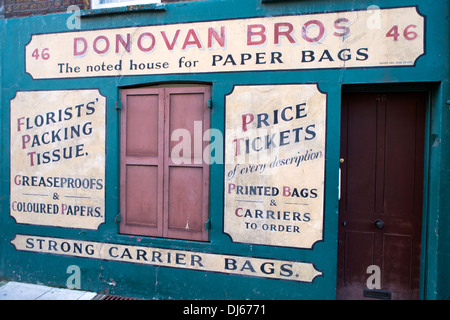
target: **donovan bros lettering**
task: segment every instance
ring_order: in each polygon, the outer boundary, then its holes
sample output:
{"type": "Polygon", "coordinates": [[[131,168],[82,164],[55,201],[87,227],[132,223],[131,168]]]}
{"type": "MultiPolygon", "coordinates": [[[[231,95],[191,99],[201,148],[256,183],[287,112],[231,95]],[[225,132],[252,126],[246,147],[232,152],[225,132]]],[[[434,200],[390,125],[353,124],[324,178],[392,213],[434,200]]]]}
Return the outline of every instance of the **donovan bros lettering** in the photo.
{"type": "Polygon", "coordinates": [[[417,58],[424,53],[424,20],[412,6],[403,8],[381,9],[377,11],[377,29],[371,26],[371,16],[363,11],[333,12],[329,13],[212,21],[180,24],[133,27],[126,28],[34,35],[26,48],[26,70],[34,78],[53,78],[182,73],[226,72],[241,71],[330,68],[348,68],[408,65],[414,65],[417,58]],[[392,37],[392,29],[403,30],[404,37],[392,37]]]}
{"type": "Polygon", "coordinates": [[[19,92],[11,102],[11,215],[20,223],[79,228],[95,229],[104,219],[105,112],[105,98],[96,90],[75,90],[71,91],[45,91],[19,92]]]}
{"type": "Polygon", "coordinates": [[[226,98],[226,142],[225,165],[225,213],[224,230],[237,242],[294,247],[311,248],[314,243],[322,239],[324,176],[325,142],[325,121],[326,95],[320,92],[315,84],[293,85],[237,86],[226,98]]]}

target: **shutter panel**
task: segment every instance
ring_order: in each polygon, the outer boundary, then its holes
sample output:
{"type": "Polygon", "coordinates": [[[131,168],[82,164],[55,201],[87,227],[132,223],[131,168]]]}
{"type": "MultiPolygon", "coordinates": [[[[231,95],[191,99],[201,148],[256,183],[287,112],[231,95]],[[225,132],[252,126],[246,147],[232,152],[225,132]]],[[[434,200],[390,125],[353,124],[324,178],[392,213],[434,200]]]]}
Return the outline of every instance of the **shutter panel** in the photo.
{"type": "Polygon", "coordinates": [[[154,236],[161,236],[162,228],[163,167],[164,93],[163,89],[131,89],[122,91],[121,138],[121,233],[154,236]]]}
{"type": "Polygon", "coordinates": [[[208,240],[208,231],[205,226],[208,219],[209,175],[209,164],[203,160],[203,150],[209,145],[209,141],[203,141],[203,133],[210,128],[210,111],[207,104],[210,96],[210,87],[190,87],[186,88],[174,88],[166,89],[165,100],[165,112],[169,119],[165,125],[165,145],[170,146],[165,154],[166,164],[164,177],[165,183],[164,212],[164,237],[205,241],[208,240]],[[183,129],[190,133],[184,137],[190,136],[190,148],[183,149],[182,158],[176,161],[171,157],[174,146],[182,142],[184,147],[189,145],[184,141],[171,141],[172,133],[178,129],[183,129]],[[179,164],[182,159],[183,163],[179,164]]]}
{"type": "Polygon", "coordinates": [[[121,214],[120,233],[202,241],[208,241],[208,231],[205,226],[208,219],[209,181],[209,164],[203,160],[203,151],[209,144],[209,137],[203,142],[203,133],[210,128],[210,112],[208,105],[210,94],[210,87],[175,87],[169,88],[124,89],[121,94],[122,103],[121,122],[121,214]],[[172,134],[178,129],[183,130],[188,147],[184,148],[180,158],[172,159],[172,151],[180,142],[186,147],[186,141],[171,141],[172,134]],[[180,165],[179,160],[184,161],[180,165]]]}

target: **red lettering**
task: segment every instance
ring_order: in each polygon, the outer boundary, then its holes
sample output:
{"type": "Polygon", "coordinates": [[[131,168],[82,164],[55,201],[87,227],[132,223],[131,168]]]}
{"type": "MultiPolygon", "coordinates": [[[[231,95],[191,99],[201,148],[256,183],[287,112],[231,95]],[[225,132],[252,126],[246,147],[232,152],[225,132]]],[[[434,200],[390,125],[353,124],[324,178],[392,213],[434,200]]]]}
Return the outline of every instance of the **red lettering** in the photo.
{"type": "Polygon", "coordinates": [[[80,56],[84,55],[87,51],[87,47],[88,47],[86,39],[82,37],[78,37],[80,38],[74,38],[74,56],[80,56]],[[84,46],[80,51],[79,49],[79,43],[80,43],[84,46]]]}
{"type": "Polygon", "coordinates": [[[320,21],[316,20],[310,20],[303,25],[302,30],[302,35],[303,39],[309,42],[314,43],[320,41],[323,37],[325,33],[325,28],[323,24],[320,21]],[[308,30],[314,25],[318,27],[319,28],[319,32],[317,36],[318,37],[310,38],[308,35],[308,30]]]}
{"type": "Polygon", "coordinates": [[[165,31],[161,31],[161,34],[166,45],[169,50],[171,51],[173,50],[178,38],[180,31],[179,29],[178,29],[175,34],[173,39],[172,40],[171,44],[168,39],[165,31]]]}
{"type": "Polygon", "coordinates": [[[221,32],[220,37],[217,32],[214,28],[209,28],[208,31],[208,48],[212,48],[213,42],[213,37],[223,49],[224,46],[225,47],[226,38],[225,27],[221,27],[221,32]]]}
{"type": "Polygon", "coordinates": [[[23,135],[22,138],[22,149],[25,149],[26,148],[26,144],[31,141],[31,139],[30,135],[23,135]]]}
{"type": "Polygon", "coordinates": [[[240,138],[240,139],[235,139],[232,141],[236,143],[236,149],[235,156],[241,155],[240,154],[240,142],[242,139],[243,142],[244,138],[240,138]]]}
{"type": "Polygon", "coordinates": [[[105,36],[100,36],[96,37],[93,43],[93,47],[94,51],[98,54],[104,54],[108,52],[109,50],[110,44],[108,38],[105,36]],[[105,48],[102,50],[101,50],[96,46],[98,46],[98,42],[101,41],[102,39],[105,43],[105,48]]]}
{"type": "Polygon", "coordinates": [[[200,49],[202,49],[202,46],[197,34],[195,30],[190,28],[185,39],[182,49],[185,50],[187,46],[194,45],[198,47],[200,49]],[[191,39],[192,37],[192,41],[191,39]]]}
{"type": "Polygon", "coordinates": [[[276,23],[274,27],[274,35],[275,39],[274,40],[274,44],[279,44],[280,42],[280,37],[283,36],[287,38],[290,43],[295,43],[295,39],[293,38],[291,34],[292,34],[294,28],[292,24],[290,23],[276,23]],[[287,28],[287,30],[283,31],[281,29],[283,28],[287,28]]]}
{"type": "Polygon", "coordinates": [[[123,48],[128,52],[131,52],[131,34],[128,33],[126,43],[125,41],[122,36],[123,35],[117,34],[116,35],[116,44],[115,53],[119,53],[119,43],[122,44],[123,48]]]}
{"type": "Polygon", "coordinates": [[[156,42],[155,43],[155,38],[153,34],[148,32],[144,32],[146,33],[143,33],[139,36],[137,44],[139,49],[144,52],[149,52],[153,50],[155,46],[156,42]],[[144,38],[146,38],[147,37],[151,39],[151,45],[148,47],[144,47],[142,43],[144,38]]]}
{"type": "Polygon", "coordinates": [[[265,43],[267,39],[266,34],[265,36],[266,29],[264,25],[258,24],[254,24],[256,25],[248,25],[247,32],[247,45],[251,46],[252,45],[261,45],[265,43]],[[256,40],[252,39],[254,38],[259,38],[256,40]]]}
{"type": "Polygon", "coordinates": [[[334,26],[336,29],[342,31],[340,32],[334,32],[334,36],[339,37],[346,38],[350,33],[350,28],[344,25],[340,25],[343,24],[348,24],[349,22],[349,20],[345,18],[340,18],[335,21],[334,26]]]}
{"type": "Polygon", "coordinates": [[[30,166],[34,166],[34,162],[33,155],[37,154],[35,153],[37,152],[30,152],[26,154],[30,156],[30,166]]]}
{"type": "Polygon", "coordinates": [[[25,124],[20,120],[26,119],[25,118],[25,117],[21,117],[17,119],[18,121],[18,130],[16,131],[20,132],[21,130],[21,125],[25,124]]]}
{"type": "Polygon", "coordinates": [[[247,125],[253,122],[254,120],[254,115],[252,114],[246,114],[242,115],[242,128],[245,133],[247,130],[247,125]],[[247,122],[247,118],[249,119],[247,122]]]}

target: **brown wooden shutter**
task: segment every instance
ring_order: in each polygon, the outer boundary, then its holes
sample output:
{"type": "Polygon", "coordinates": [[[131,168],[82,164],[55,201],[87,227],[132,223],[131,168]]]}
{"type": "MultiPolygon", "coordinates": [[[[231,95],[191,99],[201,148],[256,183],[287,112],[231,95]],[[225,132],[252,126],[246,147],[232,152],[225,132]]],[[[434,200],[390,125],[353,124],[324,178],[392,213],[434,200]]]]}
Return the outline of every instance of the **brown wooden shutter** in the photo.
{"type": "Polygon", "coordinates": [[[161,213],[163,201],[163,192],[162,188],[164,171],[163,164],[163,145],[162,134],[164,126],[164,89],[131,89],[122,91],[121,136],[121,233],[155,236],[161,235],[163,226],[161,213]]]}
{"type": "Polygon", "coordinates": [[[198,240],[208,240],[208,233],[205,227],[208,215],[209,167],[203,158],[203,151],[210,142],[203,142],[203,134],[210,126],[209,118],[210,112],[207,105],[210,94],[210,87],[189,87],[187,88],[174,88],[166,89],[165,105],[167,121],[165,127],[165,145],[171,148],[165,155],[166,164],[164,176],[165,180],[164,227],[165,237],[198,240]],[[170,156],[173,148],[178,142],[170,141],[173,131],[180,128],[188,130],[191,138],[191,153],[182,155],[185,163],[175,165],[170,156]],[[197,124],[197,129],[201,126],[200,130],[194,130],[197,124]]]}
{"type": "Polygon", "coordinates": [[[208,240],[208,233],[204,225],[208,219],[209,166],[202,158],[204,149],[210,142],[202,140],[204,131],[209,129],[209,111],[207,104],[210,94],[210,87],[194,87],[180,88],[160,88],[128,89],[122,91],[121,136],[121,233],[204,241],[208,240]],[[181,141],[171,141],[172,133],[177,129],[184,129],[190,133],[191,145],[191,154],[181,154],[185,163],[177,164],[171,158],[171,150],[181,141]]]}

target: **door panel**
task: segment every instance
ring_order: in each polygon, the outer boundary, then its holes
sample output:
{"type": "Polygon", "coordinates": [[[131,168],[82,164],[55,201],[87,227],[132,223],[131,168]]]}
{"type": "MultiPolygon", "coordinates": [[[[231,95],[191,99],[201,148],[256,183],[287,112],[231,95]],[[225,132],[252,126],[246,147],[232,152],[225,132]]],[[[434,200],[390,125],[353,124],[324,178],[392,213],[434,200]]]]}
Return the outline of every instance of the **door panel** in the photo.
{"type": "Polygon", "coordinates": [[[337,299],[362,299],[368,277],[373,273],[365,273],[370,265],[379,266],[381,271],[381,289],[392,293],[392,299],[418,299],[423,188],[423,169],[426,95],[421,93],[354,93],[342,95],[341,156],[344,160],[341,166],[341,197],[339,205],[338,266],[337,299]]]}
{"type": "Polygon", "coordinates": [[[374,232],[363,232],[349,231],[345,233],[345,240],[347,244],[345,251],[345,255],[348,261],[355,261],[355,263],[346,265],[344,279],[348,283],[365,283],[366,279],[366,267],[373,264],[375,237],[374,232]],[[362,246],[366,249],[362,252],[360,249],[362,246]]]}
{"type": "Polygon", "coordinates": [[[411,257],[412,247],[412,236],[407,235],[389,234],[384,234],[383,237],[384,254],[383,259],[382,270],[390,270],[384,273],[382,283],[388,288],[395,288],[402,291],[409,291],[412,287],[411,267],[412,261],[411,257]]]}
{"type": "Polygon", "coordinates": [[[356,105],[349,105],[345,113],[348,118],[343,125],[343,130],[346,130],[346,137],[353,138],[352,142],[346,145],[346,151],[347,155],[345,161],[350,170],[343,172],[343,179],[351,181],[351,184],[342,183],[348,188],[348,193],[354,195],[351,197],[342,197],[343,204],[346,208],[349,215],[357,212],[361,216],[367,216],[372,214],[375,206],[374,199],[375,188],[376,148],[376,137],[374,133],[376,128],[376,110],[373,106],[366,108],[360,108],[356,105]]]}

